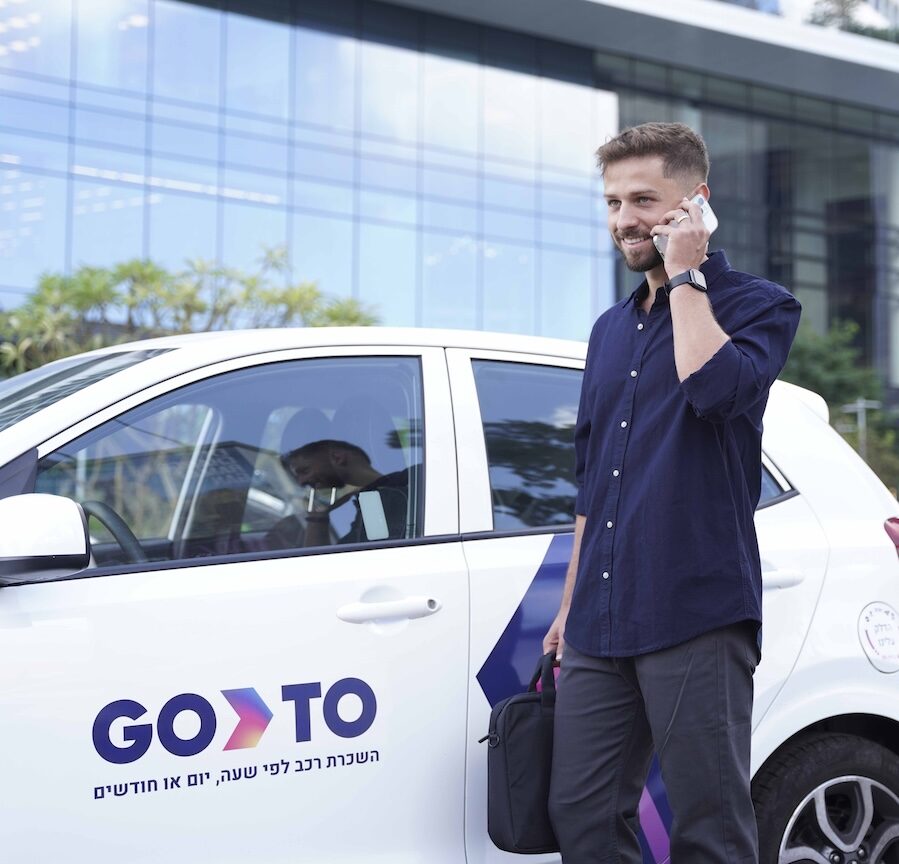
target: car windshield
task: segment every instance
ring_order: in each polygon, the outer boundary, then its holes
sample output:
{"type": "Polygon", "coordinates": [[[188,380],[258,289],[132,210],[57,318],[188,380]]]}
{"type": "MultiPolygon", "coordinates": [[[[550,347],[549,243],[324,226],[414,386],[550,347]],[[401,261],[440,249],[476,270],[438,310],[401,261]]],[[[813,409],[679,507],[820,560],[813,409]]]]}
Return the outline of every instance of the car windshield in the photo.
{"type": "Polygon", "coordinates": [[[49,405],[123,369],[166,352],[171,349],[153,349],[149,350],[123,351],[87,357],[83,356],[70,357],[15,376],[0,382],[0,431],[29,416],[49,405]]]}

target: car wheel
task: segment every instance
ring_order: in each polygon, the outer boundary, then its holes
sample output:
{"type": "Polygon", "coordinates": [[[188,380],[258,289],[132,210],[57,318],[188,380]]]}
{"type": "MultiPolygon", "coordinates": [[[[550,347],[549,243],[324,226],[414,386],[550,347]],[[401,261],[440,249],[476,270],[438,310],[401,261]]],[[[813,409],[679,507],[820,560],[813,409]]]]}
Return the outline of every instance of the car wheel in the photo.
{"type": "Polygon", "coordinates": [[[796,741],[774,755],[753,780],[753,798],[759,830],[760,864],[899,864],[899,757],[888,749],[865,739],[845,734],[819,734],[796,741]]]}

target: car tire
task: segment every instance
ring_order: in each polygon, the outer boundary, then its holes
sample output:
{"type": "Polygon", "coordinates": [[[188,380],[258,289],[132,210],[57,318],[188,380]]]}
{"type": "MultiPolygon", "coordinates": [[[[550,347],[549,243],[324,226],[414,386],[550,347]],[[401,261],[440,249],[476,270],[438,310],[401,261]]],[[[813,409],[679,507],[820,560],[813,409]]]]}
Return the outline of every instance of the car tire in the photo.
{"type": "Polygon", "coordinates": [[[752,792],[759,832],[760,864],[896,864],[899,860],[899,756],[879,744],[848,734],[815,734],[790,743],[772,756],[752,781],[752,792]]]}

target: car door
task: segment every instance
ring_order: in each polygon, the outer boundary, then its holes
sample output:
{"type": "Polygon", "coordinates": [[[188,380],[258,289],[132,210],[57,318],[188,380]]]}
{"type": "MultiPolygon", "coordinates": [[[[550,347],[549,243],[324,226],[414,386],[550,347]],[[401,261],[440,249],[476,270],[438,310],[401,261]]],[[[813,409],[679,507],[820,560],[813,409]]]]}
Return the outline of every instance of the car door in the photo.
{"type": "Polygon", "coordinates": [[[126,399],[40,446],[36,490],[71,497],[86,506],[96,566],[73,578],[0,588],[0,707],[5,815],[0,826],[0,848],[14,861],[247,862],[462,861],[468,594],[466,566],[458,536],[454,441],[445,359],[441,349],[338,349],[265,355],[211,366],[126,399]],[[367,458],[369,482],[321,471],[315,486],[297,486],[297,455],[324,443],[330,461],[367,458]]]}
{"type": "Polygon", "coordinates": [[[753,729],[758,727],[791,673],[807,636],[823,584],[829,555],[829,547],[824,531],[805,498],[794,489],[775,464],[766,455],[763,459],[763,480],[759,505],[755,517],[762,571],[763,599],[763,625],[762,658],[754,677],[753,729]]]}
{"type": "MultiPolygon", "coordinates": [[[[542,653],[542,639],[556,613],[573,542],[574,486],[573,426],[576,418],[583,364],[578,358],[553,358],[532,354],[458,350],[448,351],[457,427],[460,486],[460,522],[471,581],[471,644],[466,802],[466,848],[469,864],[506,860],[507,856],[494,847],[486,835],[486,745],[476,743],[486,733],[491,707],[503,698],[523,690],[542,653]]],[[[538,856],[535,860],[558,860],[558,856],[538,856]]]]}
{"type": "MultiPolygon", "coordinates": [[[[556,612],[573,542],[574,483],[573,425],[576,418],[582,365],[577,361],[490,352],[451,351],[449,361],[457,415],[460,469],[460,522],[471,579],[472,630],[467,797],[467,846],[469,864],[505,860],[486,836],[486,752],[476,742],[487,726],[490,708],[506,696],[523,690],[542,650],[542,639],[556,612]]],[[[820,528],[806,504],[771,461],[764,457],[762,501],[757,515],[764,583],[765,653],[757,674],[756,726],[789,674],[804,639],[826,563],[826,545],[820,528]]],[[[657,763],[653,763],[640,806],[644,861],[667,861],[671,813],[657,763]]]]}

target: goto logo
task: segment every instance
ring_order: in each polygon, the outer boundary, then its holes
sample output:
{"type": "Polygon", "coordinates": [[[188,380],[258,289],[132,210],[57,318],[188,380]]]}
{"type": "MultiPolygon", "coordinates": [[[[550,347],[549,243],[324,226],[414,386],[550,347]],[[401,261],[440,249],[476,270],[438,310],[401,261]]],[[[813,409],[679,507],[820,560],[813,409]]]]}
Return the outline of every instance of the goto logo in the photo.
{"type": "MultiPolygon", "coordinates": [[[[202,696],[192,693],[183,693],[170,698],[160,709],[155,726],[160,744],[171,754],[184,757],[198,754],[209,746],[216,733],[218,722],[213,705],[202,696]],[[181,738],[175,730],[176,717],[185,712],[194,714],[199,720],[199,729],[191,738],[181,738]]],[[[139,720],[147,713],[147,708],[135,700],[124,699],[112,702],[102,708],[94,721],[92,736],[96,751],[106,761],[117,764],[125,764],[136,761],[146,753],[153,739],[153,724],[149,722],[126,724],[123,731],[124,745],[114,744],[110,736],[112,725],[120,719],[139,720]]],[[[349,738],[360,736],[370,728],[376,716],[377,704],[374,692],[368,684],[357,678],[344,678],[332,685],[325,694],[322,706],[323,719],[329,730],[338,737],[349,738]],[[338,708],[343,697],[353,694],[361,701],[362,709],[358,719],[347,721],[340,716],[338,708]]],[[[220,691],[238,716],[238,721],[224,748],[228,750],[256,747],[274,715],[253,687],[220,691]]],[[[294,703],[296,743],[311,741],[311,702],[322,697],[322,689],[320,681],[282,686],[282,701],[294,703]]]]}

